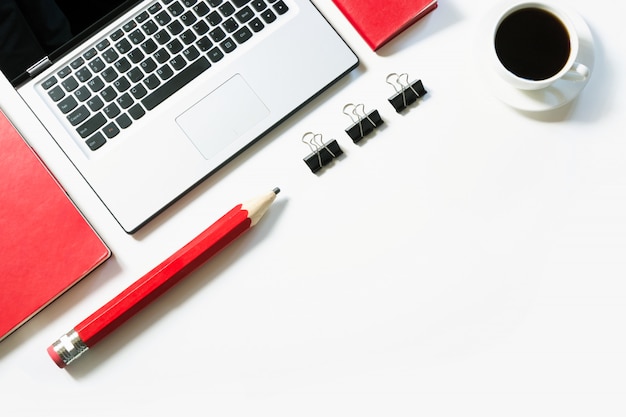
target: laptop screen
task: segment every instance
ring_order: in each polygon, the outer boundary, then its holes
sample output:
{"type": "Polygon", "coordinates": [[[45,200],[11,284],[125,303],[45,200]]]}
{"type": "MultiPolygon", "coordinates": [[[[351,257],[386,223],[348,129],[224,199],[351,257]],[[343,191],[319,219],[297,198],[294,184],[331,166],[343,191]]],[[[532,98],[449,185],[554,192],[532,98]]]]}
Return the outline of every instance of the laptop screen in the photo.
{"type": "Polygon", "coordinates": [[[141,0],[91,0],[87,1],[65,0],[0,0],[0,70],[15,86],[28,78],[26,70],[47,56],[53,62],[108,22],[141,0]]]}

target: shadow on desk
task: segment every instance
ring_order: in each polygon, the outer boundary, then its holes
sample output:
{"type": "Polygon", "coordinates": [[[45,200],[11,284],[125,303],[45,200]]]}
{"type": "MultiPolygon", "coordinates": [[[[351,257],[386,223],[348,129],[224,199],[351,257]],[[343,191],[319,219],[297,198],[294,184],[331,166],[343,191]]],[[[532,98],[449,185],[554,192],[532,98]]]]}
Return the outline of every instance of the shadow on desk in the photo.
{"type": "MultiPolygon", "coordinates": [[[[176,285],[121,326],[65,369],[75,379],[82,379],[96,369],[104,365],[110,360],[115,360],[116,356],[128,345],[132,344],[153,325],[161,320],[169,314],[177,314],[180,321],[187,320],[195,320],[202,321],[203,317],[189,317],[179,308],[195,294],[199,292],[220,277],[227,274],[229,267],[235,263],[247,251],[252,251],[264,241],[270,238],[271,231],[286,208],[288,202],[287,198],[282,198],[274,203],[261,222],[227,247],[176,285]]],[[[161,335],[159,344],[169,357],[164,357],[164,361],[174,360],[181,352],[171,347],[183,346],[189,341],[181,338],[174,327],[161,335]]],[[[148,340],[136,341],[145,345],[144,349],[156,349],[148,340]]]]}
{"type": "Polygon", "coordinates": [[[404,50],[414,44],[423,42],[437,33],[453,25],[462,21],[463,17],[459,11],[455,9],[454,5],[448,2],[443,3],[439,2],[438,7],[416,22],[378,50],[376,53],[382,57],[387,57],[404,50]]]}

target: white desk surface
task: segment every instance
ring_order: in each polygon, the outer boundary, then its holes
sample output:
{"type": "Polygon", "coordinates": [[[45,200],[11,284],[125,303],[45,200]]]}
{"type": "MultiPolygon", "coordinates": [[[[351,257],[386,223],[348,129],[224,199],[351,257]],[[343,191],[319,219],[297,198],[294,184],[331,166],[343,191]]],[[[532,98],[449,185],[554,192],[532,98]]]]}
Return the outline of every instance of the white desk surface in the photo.
{"type": "Polygon", "coordinates": [[[360,57],[363,65],[134,236],[125,234],[53,143],[29,117],[4,80],[1,84],[0,105],[32,140],[34,146],[114,252],[114,257],[0,344],[0,414],[8,416],[95,416],[166,415],[185,410],[200,416],[624,416],[626,412],[626,98],[625,5],[621,2],[571,0],[567,3],[584,16],[594,35],[596,58],[593,76],[579,98],[562,109],[534,116],[508,107],[492,96],[476,72],[475,33],[495,0],[440,0],[440,7],[377,53],[372,52],[329,0],[316,0],[318,6],[360,57]],[[66,369],[58,370],[45,351],[52,342],[193,237],[238,202],[279,186],[283,190],[276,203],[258,226],[66,369]],[[301,160],[310,152],[300,137],[309,130],[337,139],[347,156],[316,177],[301,160]],[[352,101],[380,111],[386,127],[360,145],[354,145],[343,131],[350,123],[341,108],[352,101]],[[407,72],[412,79],[422,79],[429,93],[419,105],[399,116],[386,100],[394,91],[384,80],[391,72],[407,72]]]}

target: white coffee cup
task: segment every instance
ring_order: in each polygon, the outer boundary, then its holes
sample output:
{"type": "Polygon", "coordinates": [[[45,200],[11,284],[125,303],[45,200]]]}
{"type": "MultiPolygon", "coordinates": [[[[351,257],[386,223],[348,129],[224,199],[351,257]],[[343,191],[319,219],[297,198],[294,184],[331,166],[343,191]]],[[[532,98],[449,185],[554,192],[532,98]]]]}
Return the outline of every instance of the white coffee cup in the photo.
{"type": "Polygon", "coordinates": [[[585,81],[590,75],[590,69],[582,63],[577,62],[580,42],[576,27],[566,11],[557,5],[547,2],[538,2],[518,1],[507,4],[497,15],[493,25],[490,52],[492,65],[498,75],[515,88],[526,90],[536,90],[545,88],[559,80],[578,82],[585,81]]]}

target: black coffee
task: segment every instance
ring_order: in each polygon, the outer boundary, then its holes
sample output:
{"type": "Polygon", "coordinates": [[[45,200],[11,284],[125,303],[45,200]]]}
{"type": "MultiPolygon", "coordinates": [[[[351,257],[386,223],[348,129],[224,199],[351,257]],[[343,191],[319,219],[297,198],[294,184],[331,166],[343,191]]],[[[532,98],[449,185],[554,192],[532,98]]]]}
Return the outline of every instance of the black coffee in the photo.
{"type": "Polygon", "coordinates": [[[507,69],[519,77],[531,80],[541,80],[549,78],[559,72],[565,65],[570,54],[570,43],[568,31],[559,18],[547,11],[537,8],[526,8],[514,12],[504,19],[497,30],[495,38],[495,47],[498,58],[507,69]]]}

